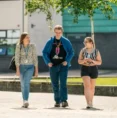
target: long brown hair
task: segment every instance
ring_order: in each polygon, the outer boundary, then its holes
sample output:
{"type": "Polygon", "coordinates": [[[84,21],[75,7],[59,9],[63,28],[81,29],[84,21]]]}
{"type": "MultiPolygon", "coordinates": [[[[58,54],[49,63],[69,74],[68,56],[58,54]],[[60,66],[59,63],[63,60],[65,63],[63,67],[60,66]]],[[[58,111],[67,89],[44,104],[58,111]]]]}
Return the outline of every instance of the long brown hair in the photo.
{"type": "Polygon", "coordinates": [[[95,44],[92,38],[91,37],[87,37],[83,40],[85,41],[89,41],[88,42],[93,44],[93,48],[95,48],[95,44]]]}
{"type": "Polygon", "coordinates": [[[29,33],[25,32],[21,34],[19,44],[22,45],[25,38],[28,34],[29,33]]]}

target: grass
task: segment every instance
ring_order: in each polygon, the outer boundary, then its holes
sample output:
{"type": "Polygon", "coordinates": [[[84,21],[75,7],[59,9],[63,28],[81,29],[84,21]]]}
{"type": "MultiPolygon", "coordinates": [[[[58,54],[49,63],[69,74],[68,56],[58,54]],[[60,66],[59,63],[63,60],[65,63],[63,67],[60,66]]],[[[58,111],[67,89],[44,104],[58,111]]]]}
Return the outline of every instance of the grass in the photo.
{"type": "MultiPolygon", "coordinates": [[[[117,78],[113,78],[109,77],[111,78],[98,78],[96,81],[96,85],[106,85],[104,86],[109,85],[117,85],[117,78]]],[[[81,78],[68,78],[68,84],[79,84],[77,83],[82,84],[82,82],[83,82],[81,78]]],[[[49,78],[45,79],[40,79],[36,78],[31,81],[36,82],[45,82],[50,83],[50,79],[49,78]]]]}

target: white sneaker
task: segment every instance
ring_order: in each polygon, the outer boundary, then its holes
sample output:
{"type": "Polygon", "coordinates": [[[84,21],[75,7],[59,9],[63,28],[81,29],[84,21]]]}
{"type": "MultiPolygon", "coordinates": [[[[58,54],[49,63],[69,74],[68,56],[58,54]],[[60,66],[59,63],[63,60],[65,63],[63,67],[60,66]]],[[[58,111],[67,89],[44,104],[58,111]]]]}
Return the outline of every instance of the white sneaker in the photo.
{"type": "Polygon", "coordinates": [[[86,109],[90,109],[94,107],[93,106],[92,104],[88,104],[86,108],[86,109]]]}
{"type": "Polygon", "coordinates": [[[24,108],[28,108],[29,105],[28,101],[24,101],[22,108],[23,107],[24,108]]]}

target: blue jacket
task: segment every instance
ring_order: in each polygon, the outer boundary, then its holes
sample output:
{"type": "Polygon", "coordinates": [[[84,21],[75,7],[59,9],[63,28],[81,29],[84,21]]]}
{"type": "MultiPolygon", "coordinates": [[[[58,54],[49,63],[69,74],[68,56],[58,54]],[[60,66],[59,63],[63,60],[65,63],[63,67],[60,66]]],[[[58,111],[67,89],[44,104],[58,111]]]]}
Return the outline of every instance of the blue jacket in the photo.
{"type": "MultiPolygon", "coordinates": [[[[71,63],[71,60],[74,55],[74,53],[72,45],[70,41],[66,38],[62,36],[60,39],[60,41],[61,41],[66,52],[66,56],[65,61],[67,61],[69,67],[70,65],[71,67],[70,61],[71,63]]],[[[52,46],[54,41],[54,37],[50,38],[52,39],[49,39],[44,48],[42,52],[43,54],[43,58],[46,64],[48,65],[48,63],[51,63],[50,58],[49,56],[52,49],[52,46]]]]}

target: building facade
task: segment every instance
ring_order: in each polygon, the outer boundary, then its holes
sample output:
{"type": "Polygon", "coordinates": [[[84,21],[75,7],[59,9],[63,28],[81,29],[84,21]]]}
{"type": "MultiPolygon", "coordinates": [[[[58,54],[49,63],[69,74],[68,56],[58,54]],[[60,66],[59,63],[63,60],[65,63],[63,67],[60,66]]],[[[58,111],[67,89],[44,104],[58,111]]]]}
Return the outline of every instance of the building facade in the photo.
{"type": "MultiPolygon", "coordinates": [[[[42,13],[39,14],[35,13],[33,14],[32,15],[32,16],[28,18],[29,20],[28,19],[29,24],[28,22],[29,31],[31,42],[35,44],[36,46],[38,56],[39,62],[39,70],[42,71],[48,71],[48,69],[43,60],[42,55],[42,51],[48,39],[50,39],[53,35],[54,37],[54,33],[52,29],[52,31],[50,30],[48,22],[46,20],[46,16],[42,13]]],[[[53,25],[53,26],[58,24],[62,25],[62,18],[60,14],[56,14],[55,12],[52,12],[53,22],[54,20],[53,25]]]]}
{"type": "MultiPolygon", "coordinates": [[[[15,52],[15,48],[16,44],[17,43],[22,32],[29,32],[31,41],[32,44],[33,42],[36,46],[38,56],[39,60],[39,70],[42,71],[48,70],[42,58],[42,50],[45,44],[50,37],[54,35],[53,31],[50,31],[49,27],[49,23],[47,23],[46,18],[46,16],[42,13],[35,13],[30,16],[25,16],[25,4],[23,1],[25,0],[0,0],[0,12],[1,16],[0,23],[0,72],[13,72],[8,69],[8,67],[10,62],[15,52]]],[[[62,18],[60,14],[57,15],[54,11],[52,11],[53,17],[53,25],[60,24],[62,25],[62,18]]]]}
{"type": "Polygon", "coordinates": [[[23,0],[0,0],[0,72],[9,72],[9,71],[8,67],[11,59],[15,52],[15,46],[19,39],[21,32],[26,31],[28,30],[27,23],[28,23],[27,16],[24,16],[24,11],[23,7],[24,5],[23,0]]]}
{"type": "MultiPolygon", "coordinates": [[[[24,12],[25,13],[23,0],[0,0],[0,12],[1,16],[0,23],[0,72],[11,72],[8,68],[11,59],[15,52],[15,46],[17,42],[19,39],[21,33],[25,31],[25,32],[29,32],[30,36],[31,42],[35,44],[36,46],[39,62],[39,70],[42,71],[48,71],[48,69],[44,62],[42,58],[42,50],[45,44],[50,37],[54,35],[54,31],[50,31],[48,22],[46,20],[46,16],[42,13],[34,13],[30,16],[24,16],[24,12]]],[[[96,47],[100,50],[102,57],[103,62],[102,66],[99,67],[102,69],[117,69],[117,58],[116,54],[117,48],[116,43],[117,45],[117,19],[114,20],[109,20],[99,11],[98,10],[94,16],[95,36],[96,47]]],[[[83,46],[83,41],[86,36],[91,36],[91,29],[90,20],[88,16],[80,16],[79,19],[78,24],[74,24],[73,22],[73,18],[66,10],[63,14],[63,16],[52,11],[53,16],[53,26],[57,24],[63,25],[64,31],[64,36],[66,36],[71,42],[73,46],[75,52],[75,56],[73,57],[71,70],[72,69],[79,69],[80,67],[77,63],[79,52],[83,46]]],[[[115,17],[117,18],[117,8],[113,6],[113,7],[115,11],[115,17]]]]}
{"type": "MultiPolygon", "coordinates": [[[[94,24],[95,38],[96,48],[99,49],[102,56],[102,60],[103,62],[101,66],[99,67],[102,69],[117,69],[117,55],[116,57],[117,48],[116,43],[117,45],[117,7],[115,6],[113,6],[113,8],[115,12],[114,16],[114,20],[109,20],[98,10],[97,9],[96,13],[93,18],[94,20],[94,24]]],[[[63,22],[64,32],[65,36],[69,38],[72,43],[73,46],[75,51],[75,55],[72,61],[72,68],[76,69],[79,68],[80,68],[80,66],[76,64],[78,57],[79,52],[83,46],[83,41],[85,37],[90,36],[91,36],[91,25],[90,20],[88,16],[83,16],[83,15],[79,17],[79,19],[78,24],[74,24],[72,19],[74,18],[71,15],[70,16],[66,10],[63,15],[63,22]]]]}

